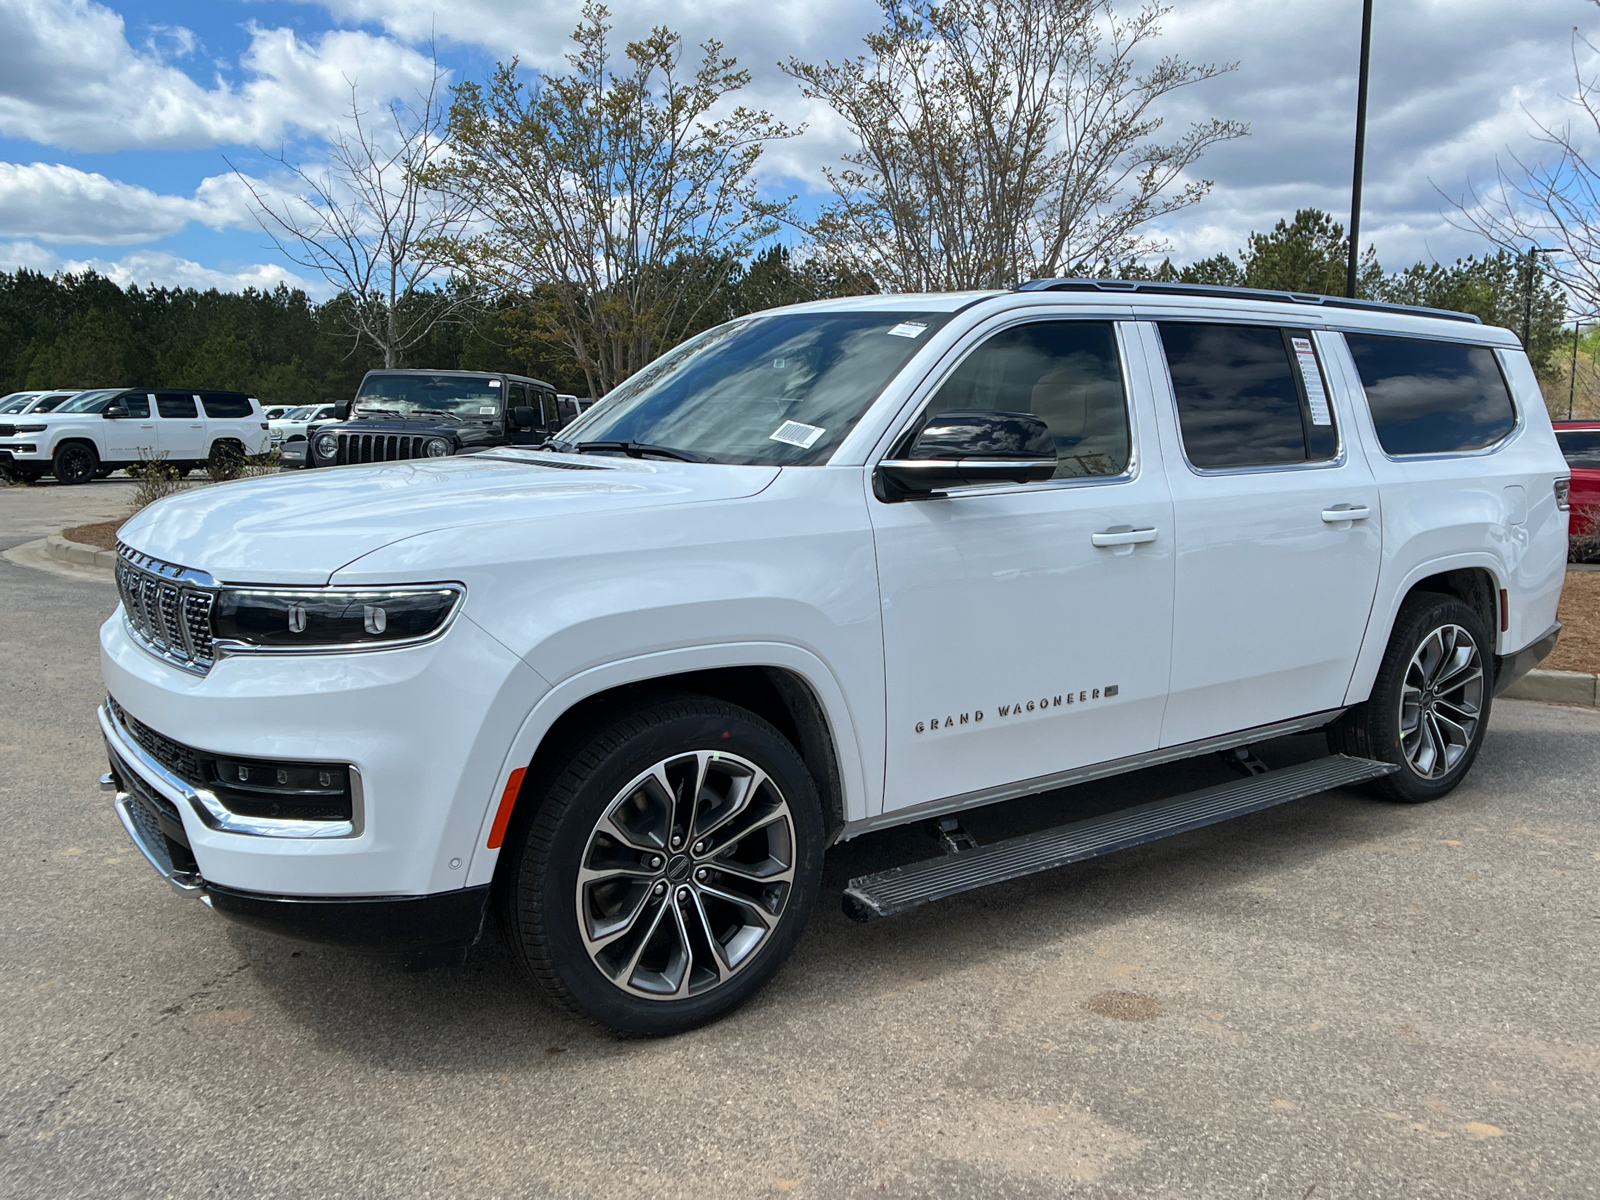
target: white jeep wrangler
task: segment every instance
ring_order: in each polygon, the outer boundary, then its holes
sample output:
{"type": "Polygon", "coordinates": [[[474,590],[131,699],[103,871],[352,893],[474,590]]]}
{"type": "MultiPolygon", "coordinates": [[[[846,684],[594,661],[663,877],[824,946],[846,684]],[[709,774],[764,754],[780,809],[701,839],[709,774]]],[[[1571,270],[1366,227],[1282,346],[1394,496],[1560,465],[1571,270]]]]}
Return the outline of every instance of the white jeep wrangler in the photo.
{"type": "Polygon", "coordinates": [[[0,471],[29,482],[50,473],[62,484],[80,484],[156,458],[184,474],[204,464],[266,452],[270,445],[268,427],[258,400],[239,392],[184,389],[115,389],[83,391],[51,411],[0,418],[0,471]]]}
{"type": "Polygon", "coordinates": [[[987,294],[861,297],[739,318],[663,355],[542,448],[322,470],[181,495],[149,507],[121,531],[121,607],[102,629],[108,786],[129,834],[171,882],[245,922],[424,963],[458,961],[494,915],[534,979],[576,1011],[625,1034],[668,1034],[726,1014],[764,984],[792,949],[817,897],[826,846],[887,825],[936,820],[948,853],[851,880],[843,903],[863,919],[1356,782],[1404,803],[1439,798],[1460,783],[1482,744],[1493,696],[1552,649],[1566,552],[1568,475],[1528,361],[1512,334],[1454,314],[1273,293],[1058,280],[987,294]],[[1219,750],[1248,768],[1240,779],[980,846],[959,824],[962,811],[1219,750]],[[1249,747],[1320,728],[1329,753],[1269,770],[1249,747]]]}

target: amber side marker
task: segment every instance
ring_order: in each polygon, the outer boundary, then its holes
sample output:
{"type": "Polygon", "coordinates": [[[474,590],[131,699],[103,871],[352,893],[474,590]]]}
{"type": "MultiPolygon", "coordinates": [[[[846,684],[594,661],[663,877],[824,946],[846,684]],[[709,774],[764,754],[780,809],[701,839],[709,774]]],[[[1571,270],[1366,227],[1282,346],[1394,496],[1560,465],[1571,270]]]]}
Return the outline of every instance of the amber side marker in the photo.
{"type": "Polygon", "coordinates": [[[487,848],[494,849],[500,848],[527,768],[516,768],[511,774],[500,802],[487,842],[487,848]]]}

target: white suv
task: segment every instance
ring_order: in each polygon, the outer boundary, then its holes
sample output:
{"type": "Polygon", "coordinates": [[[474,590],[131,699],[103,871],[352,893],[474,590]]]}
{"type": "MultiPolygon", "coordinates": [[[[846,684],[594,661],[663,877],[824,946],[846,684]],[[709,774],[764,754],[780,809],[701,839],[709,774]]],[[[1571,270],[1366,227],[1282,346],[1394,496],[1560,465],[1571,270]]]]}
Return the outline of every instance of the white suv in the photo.
{"type": "Polygon", "coordinates": [[[330,469],[175,497],[149,507],[121,530],[121,607],[102,629],[108,777],[125,828],[164,875],[226,915],[300,936],[428,962],[458,961],[494,913],[533,978],[578,1012],[624,1033],[672,1033],[726,1014],[769,978],[792,948],[818,894],[826,846],[884,826],[934,821],[947,854],[851,880],[843,903],[863,919],[1355,782],[1402,802],[1430,801],[1458,785],[1481,746],[1493,696],[1552,649],[1566,548],[1568,478],[1532,370],[1514,335],[1457,314],[1267,293],[1058,280],[1005,292],[839,299],[739,318],[665,354],[541,448],[330,469]],[[1218,750],[1243,768],[1238,780],[982,846],[959,825],[963,810],[1218,750]],[[1326,730],[1327,756],[1269,768],[1250,748],[1307,730],[1326,730]]]}
{"type": "Polygon", "coordinates": [[[258,401],[239,392],[181,389],[134,390],[102,389],[82,392],[48,413],[28,413],[14,418],[0,417],[0,472],[29,481],[50,473],[62,484],[86,483],[117,468],[136,465],[143,459],[160,458],[183,474],[210,461],[261,453],[269,447],[267,427],[258,401]]]}

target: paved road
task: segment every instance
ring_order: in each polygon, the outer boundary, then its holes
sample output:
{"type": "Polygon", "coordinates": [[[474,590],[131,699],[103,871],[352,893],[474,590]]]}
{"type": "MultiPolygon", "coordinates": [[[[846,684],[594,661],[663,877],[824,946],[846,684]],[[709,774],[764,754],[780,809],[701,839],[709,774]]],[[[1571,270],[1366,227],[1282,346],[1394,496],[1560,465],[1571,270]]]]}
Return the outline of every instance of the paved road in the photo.
{"type": "Polygon", "coordinates": [[[0,561],[0,763],[0,1098],[0,1197],[74,1197],[895,1196],[918,1197],[1578,1197],[1600,1192],[1599,839],[1593,782],[1600,773],[1600,716],[1585,710],[1501,704],[1475,775],[1447,801],[1411,810],[1340,792],[867,926],[845,922],[834,902],[849,875],[919,849],[911,832],[861,839],[831,853],[826,898],[794,959],[754,1004],[720,1025],[666,1042],[621,1043],[574,1022],[531,993],[499,946],[480,947],[464,969],[416,973],[238,928],[166,888],[132,849],[94,784],[103,767],[91,710],[100,694],[93,633],[115,602],[109,586],[63,580],[0,561]]]}

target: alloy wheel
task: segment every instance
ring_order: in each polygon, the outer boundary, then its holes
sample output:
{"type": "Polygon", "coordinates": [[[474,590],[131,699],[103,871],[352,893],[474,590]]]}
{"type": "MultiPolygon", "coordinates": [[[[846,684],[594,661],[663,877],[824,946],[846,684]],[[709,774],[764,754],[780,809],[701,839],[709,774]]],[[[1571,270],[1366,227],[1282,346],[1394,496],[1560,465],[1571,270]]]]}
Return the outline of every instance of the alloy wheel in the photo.
{"type": "Polygon", "coordinates": [[[1399,723],[1402,749],[1412,770],[1423,779],[1437,779],[1451,772],[1472,745],[1482,713],[1485,679],[1480,651],[1474,637],[1461,625],[1445,624],[1427,633],[1414,653],[1402,683],[1399,723]]]}
{"type": "Polygon", "coordinates": [[[92,453],[85,447],[73,444],[64,448],[59,452],[56,465],[59,483],[85,483],[93,478],[96,465],[92,453]]]}
{"type": "Polygon", "coordinates": [[[663,1001],[704,995],[727,982],[752,962],[780,924],[795,880],[795,828],[788,802],[772,778],[752,761],[726,752],[694,751],[659,761],[620,790],[590,833],[576,883],[578,932],[591,959],[610,983],[634,996],[663,1001]]]}

